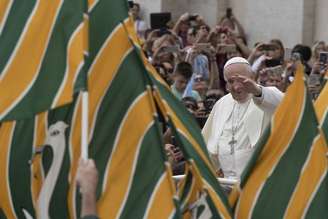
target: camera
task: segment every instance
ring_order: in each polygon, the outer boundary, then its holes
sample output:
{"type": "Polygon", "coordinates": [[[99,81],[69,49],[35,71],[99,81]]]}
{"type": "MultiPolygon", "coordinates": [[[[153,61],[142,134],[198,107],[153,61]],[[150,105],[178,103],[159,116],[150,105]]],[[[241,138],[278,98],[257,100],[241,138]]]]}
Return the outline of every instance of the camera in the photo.
{"type": "Polygon", "coordinates": [[[237,52],[237,48],[235,44],[217,44],[217,53],[221,54],[232,53],[237,52]]]}
{"type": "Polygon", "coordinates": [[[209,52],[210,52],[211,46],[211,44],[207,43],[197,43],[199,44],[195,44],[195,46],[196,50],[200,52],[206,52],[204,53],[209,52]]]}
{"type": "Polygon", "coordinates": [[[322,72],[325,68],[325,65],[328,64],[328,52],[320,52],[319,55],[319,59],[320,65],[321,63],[320,69],[322,72]]]}
{"type": "Polygon", "coordinates": [[[269,68],[271,67],[275,67],[281,65],[281,63],[282,65],[281,60],[277,59],[266,59],[265,62],[265,66],[269,68]]]}
{"type": "Polygon", "coordinates": [[[327,64],[328,62],[328,52],[320,52],[319,55],[319,62],[323,64],[327,64]]]}

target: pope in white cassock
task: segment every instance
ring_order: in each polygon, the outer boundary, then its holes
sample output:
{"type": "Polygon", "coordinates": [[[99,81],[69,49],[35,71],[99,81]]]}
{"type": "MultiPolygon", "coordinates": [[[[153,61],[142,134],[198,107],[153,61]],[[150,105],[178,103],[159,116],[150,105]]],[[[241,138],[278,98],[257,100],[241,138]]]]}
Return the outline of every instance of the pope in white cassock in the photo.
{"type": "Polygon", "coordinates": [[[256,84],[253,78],[253,74],[250,65],[246,59],[239,57],[235,57],[227,61],[224,67],[224,76],[227,83],[227,88],[230,93],[221,98],[214,106],[210,114],[202,131],[211,158],[217,170],[222,170],[225,178],[239,179],[241,174],[244,169],[254,150],[254,147],[265,128],[268,124],[276,108],[283,97],[283,93],[274,87],[262,87],[256,84]]]}

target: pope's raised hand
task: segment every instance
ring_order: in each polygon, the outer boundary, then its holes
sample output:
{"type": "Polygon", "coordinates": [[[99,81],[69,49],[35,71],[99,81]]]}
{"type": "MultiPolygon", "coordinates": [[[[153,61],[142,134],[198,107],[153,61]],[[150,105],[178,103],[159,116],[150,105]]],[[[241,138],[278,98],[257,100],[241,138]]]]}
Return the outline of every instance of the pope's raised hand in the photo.
{"type": "Polygon", "coordinates": [[[246,93],[250,93],[256,96],[261,96],[262,92],[262,90],[260,86],[253,80],[247,77],[240,75],[236,75],[232,77],[233,79],[233,80],[237,81],[242,84],[242,88],[246,93]]]}

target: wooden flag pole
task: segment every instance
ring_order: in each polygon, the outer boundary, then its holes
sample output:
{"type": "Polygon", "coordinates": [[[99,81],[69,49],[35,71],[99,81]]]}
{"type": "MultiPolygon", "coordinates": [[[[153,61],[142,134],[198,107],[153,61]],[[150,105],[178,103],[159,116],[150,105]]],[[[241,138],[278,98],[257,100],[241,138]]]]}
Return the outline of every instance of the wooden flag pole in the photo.
{"type": "Polygon", "coordinates": [[[88,158],[88,104],[89,106],[88,99],[88,92],[86,91],[82,91],[82,117],[81,136],[81,157],[83,160],[87,160],[88,158]]]}
{"type": "MultiPolygon", "coordinates": [[[[239,183],[239,180],[235,179],[221,178],[217,178],[217,180],[218,180],[220,184],[230,185],[231,186],[235,185],[239,183]]],[[[173,176],[173,179],[177,181],[179,181],[183,179],[184,179],[185,175],[177,175],[173,176]]]]}

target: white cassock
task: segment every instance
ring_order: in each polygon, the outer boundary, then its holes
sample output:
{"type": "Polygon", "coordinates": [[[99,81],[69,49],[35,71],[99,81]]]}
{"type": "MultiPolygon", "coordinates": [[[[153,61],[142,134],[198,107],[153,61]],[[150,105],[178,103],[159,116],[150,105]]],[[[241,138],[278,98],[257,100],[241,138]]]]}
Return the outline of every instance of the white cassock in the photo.
{"type": "Polygon", "coordinates": [[[202,132],[209,153],[213,155],[217,155],[220,165],[216,168],[221,168],[226,178],[234,178],[239,179],[241,174],[250,158],[254,150],[254,147],[265,128],[268,124],[276,108],[283,98],[283,93],[274,87],[262,87],[262,97],[251,97],[246,103],[239,103],[233,99],[231,94],[228,94],[221,98],[214,106],[207,120],[202,132]],[[236,140],[234,144],[229,144],[232,140],[236,140]]]}

